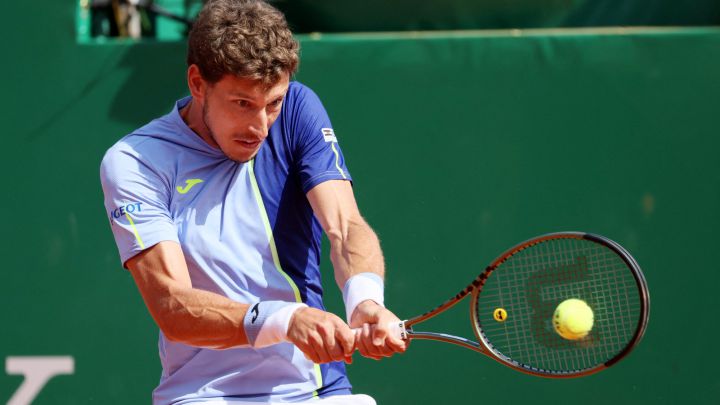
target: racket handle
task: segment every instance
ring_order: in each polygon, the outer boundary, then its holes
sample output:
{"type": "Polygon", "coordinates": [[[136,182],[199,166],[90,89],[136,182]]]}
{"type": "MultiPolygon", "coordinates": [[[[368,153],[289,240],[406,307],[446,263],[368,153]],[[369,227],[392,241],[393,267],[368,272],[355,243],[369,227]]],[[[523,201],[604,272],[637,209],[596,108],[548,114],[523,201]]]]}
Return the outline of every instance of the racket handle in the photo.
{"type": "MultiPolygon", "coordinates": [[[[405,321],[401,321],[397,322],[391,322],[387,324],[390,330],[390,333],[400,339],[404,340],[408,340],[408,334],[407,329],[405,326],[405,321]]],[[[356,334],[362,333],[362,328],[353,328],[352,331],[356,334]]]]}

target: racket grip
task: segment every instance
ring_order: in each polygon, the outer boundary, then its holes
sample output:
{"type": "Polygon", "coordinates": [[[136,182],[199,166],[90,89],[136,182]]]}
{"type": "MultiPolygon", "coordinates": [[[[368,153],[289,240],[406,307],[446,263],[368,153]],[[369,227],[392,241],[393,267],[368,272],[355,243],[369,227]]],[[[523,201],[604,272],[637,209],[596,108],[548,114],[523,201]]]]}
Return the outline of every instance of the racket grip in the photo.
{"type": "MultiPolygon", "coordinates": [[[[408,334],[407,329],[405,326],[405,321],[399,321],[397,322],[392,322],[388,323],[388,328],[390,329],[390,333],[400,339],[404,340],[408,340],[408,334]]],[[[362,328],[353,328],[352,330],[356,335],[362,333],[362,328]]]]}

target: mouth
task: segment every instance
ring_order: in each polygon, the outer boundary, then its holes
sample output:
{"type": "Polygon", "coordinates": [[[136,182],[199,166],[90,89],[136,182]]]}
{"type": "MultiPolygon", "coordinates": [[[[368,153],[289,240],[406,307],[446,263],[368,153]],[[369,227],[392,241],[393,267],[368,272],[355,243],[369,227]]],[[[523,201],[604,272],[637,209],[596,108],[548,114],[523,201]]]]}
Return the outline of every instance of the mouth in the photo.
{"type": "Polygon", "coordinates": [[[255,140],[235,140],[235,142],[244,148],[249,149],[254,149],[258,147],[261,143],[263,141],[255,140]]]}

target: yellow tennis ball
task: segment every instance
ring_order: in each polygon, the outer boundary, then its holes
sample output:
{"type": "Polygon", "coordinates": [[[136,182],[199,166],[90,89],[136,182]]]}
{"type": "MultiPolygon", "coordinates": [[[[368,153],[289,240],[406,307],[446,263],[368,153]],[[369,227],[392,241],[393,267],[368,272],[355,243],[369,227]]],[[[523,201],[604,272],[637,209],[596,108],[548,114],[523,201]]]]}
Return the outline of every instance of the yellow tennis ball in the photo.
{"type": "Polygon", "coordinates": [[[570,340],[578,340],[583,338],[588,335],[592,328],[594,323],[594,315],[592,310],[585,301],[573,298],[566,300],[559,304],[554,313],[553,318],[553,324],[556,331],[561,337],[570,340]]]}

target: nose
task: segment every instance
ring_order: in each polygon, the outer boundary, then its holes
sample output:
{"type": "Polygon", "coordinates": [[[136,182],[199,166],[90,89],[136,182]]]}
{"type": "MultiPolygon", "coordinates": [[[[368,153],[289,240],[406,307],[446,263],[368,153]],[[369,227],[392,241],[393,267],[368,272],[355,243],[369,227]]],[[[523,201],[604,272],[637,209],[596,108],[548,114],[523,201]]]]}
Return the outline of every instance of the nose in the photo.
{"type": "Polygon", "coordinates": [[[252,133],[257,136],[263,138],[267,137],[268,129],[268,116],[265,108],[259,108],[250,123],[249,128],[252,133]]]}

